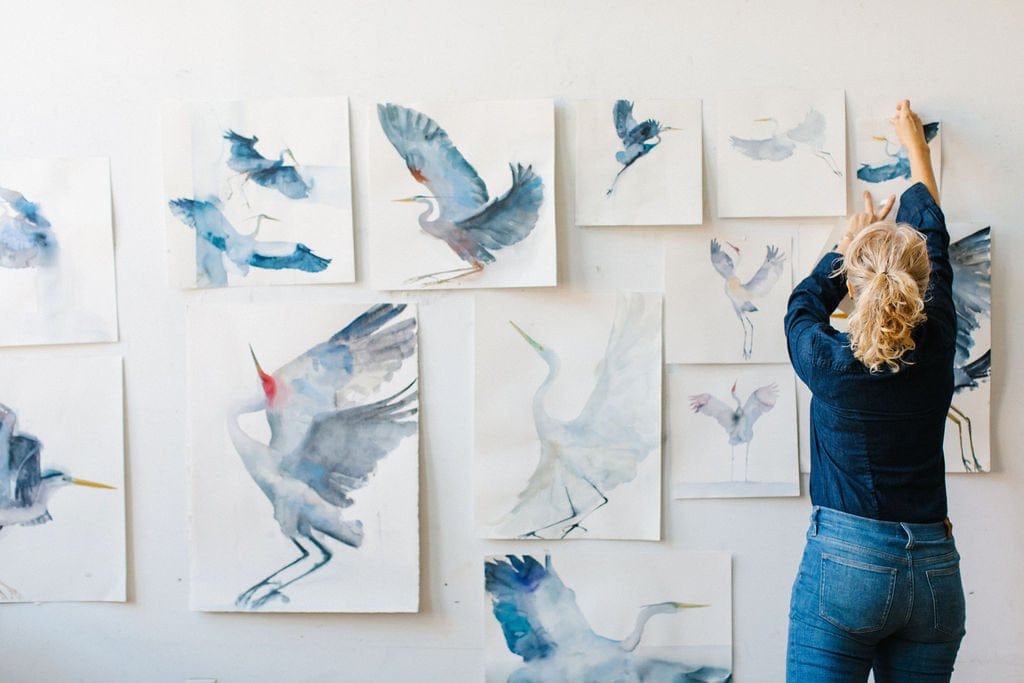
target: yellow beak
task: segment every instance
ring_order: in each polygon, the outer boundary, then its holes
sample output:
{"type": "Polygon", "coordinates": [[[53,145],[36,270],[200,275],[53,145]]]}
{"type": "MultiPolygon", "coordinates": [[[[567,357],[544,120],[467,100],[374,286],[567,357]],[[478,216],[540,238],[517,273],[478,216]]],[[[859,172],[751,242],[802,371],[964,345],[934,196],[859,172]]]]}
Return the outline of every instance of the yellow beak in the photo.
{"type": "Polygon", "coordinates": [[[513,327],[533,348],[539,352],[543,352],[543,346],[536,341],[531,337],[517,325],[513,322],[511,320],[510,323],[513,327]]]}
{"type": "Polygon", "coordinates": [[[87,487],[105,489],[116,490],[116,487],[111,486],[104,484],[87,480],[76,478],[71,478],[71,484],[87,487]]]}
{"type": "Polygon", "coordinates": [[[684,603],[674,602],[675,607],[682,609],[689,608],[703,608],[711,605],[705,604],[684,603]]]}

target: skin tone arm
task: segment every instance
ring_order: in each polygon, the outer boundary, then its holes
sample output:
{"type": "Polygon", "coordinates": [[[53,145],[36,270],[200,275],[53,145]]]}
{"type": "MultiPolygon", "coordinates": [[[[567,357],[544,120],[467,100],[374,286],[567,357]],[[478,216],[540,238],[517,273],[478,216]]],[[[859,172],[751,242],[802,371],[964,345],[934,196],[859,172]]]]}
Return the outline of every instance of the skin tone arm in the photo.
{"type": "Polygon", "coordinates": [[[911,110],[909,100],[903,100],[897,106],[897,113],[891,120],[900,143],[907,149],[911,168],[911,179],[913,183],[920,182],[925,185],[935,202],[939,205],[939,195],[929,150],[924,134],[923,125],[919,116],[911,110]]]}

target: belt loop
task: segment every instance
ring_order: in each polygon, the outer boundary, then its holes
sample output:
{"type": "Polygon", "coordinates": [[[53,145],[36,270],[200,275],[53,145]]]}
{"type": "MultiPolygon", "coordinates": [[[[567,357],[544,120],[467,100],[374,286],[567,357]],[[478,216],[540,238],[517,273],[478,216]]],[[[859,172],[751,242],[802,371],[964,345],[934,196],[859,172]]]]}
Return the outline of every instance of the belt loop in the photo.
{"type": "Polygon", "coordinates": [[[818,533],[818,518],[820,510],[820,506],[814,506],[812,510],[811,519],[811,535],[815,537],[818,533]]]}
{"type": "Polygon", "coordinates": [[[948,516],[944,518],[943,522],[945,526],[946,530],[946,534],[945,538],[949,540],[952,536],[952,530],[953,526],[950,519],[949,520],[948,516]]]}
{"type": "Polygon", "coordinates": [[[901,522],[900,525],[903,529],[908,539],[905,549],[909,550],[915,548],[915,541],[914,536],[911,530],[907,524],[901,522]]]}

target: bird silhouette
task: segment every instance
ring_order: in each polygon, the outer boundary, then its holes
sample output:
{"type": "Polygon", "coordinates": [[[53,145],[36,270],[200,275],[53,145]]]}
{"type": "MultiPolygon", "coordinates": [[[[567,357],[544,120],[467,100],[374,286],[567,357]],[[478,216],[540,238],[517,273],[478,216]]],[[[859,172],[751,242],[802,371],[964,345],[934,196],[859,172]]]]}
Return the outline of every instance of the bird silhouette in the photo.
{"type": "Polygon", "coordinates": [[[661,682],[668,683],[706,682],[723,683],[731,678],[729,671],[721,668],[693,666],[680,662],[640,655],[635,651],[641,641],[646,624],[653,616],[709,606],[704,604],[663,602],[640,608],[633,631],[620,641],[595,634],[577,605],[574,591],[565,585],[553,568],[550,555],[545,556],[543,565],[530,555],[519,557],[509,555],[504,558],[488,558],[484,564],[485,588],[491,597],[492,612],[500,625],[509,651],[522,658],[524,665],[508,676],[509,683],[524,683],[536,681],[615,681],[619,683],[661,682]]]}
{"type": "Polygon", "coordinates": [[[551,417],[545,406],[546,395],[557,379],[561,363],[555,350],[536,341],[514,323],[511,324],[548,366],[548,374],[535,392],[532,402],[534,425],[540,444],[540,456],[534,471],[518,497],[517,503],[499,524],[500,528],[518,536],[539,537],[549,530],[565,525],[558,533],[563,538],[576,529],[587,531],[581,525],[588,516],[608,503],[608,491],[635,478],[640,463],[661,444],[658,413],[651,410],[649,398],[658,381],[660,345],[659,310],[655,310],[640,293],[620,297],[602,361],[598,367],[597,377],[586,403],[575,419],[562,420],[551,417]]]}
{"type": "Polygon", "coordinates": [[[544,181],[528,166],[510,164],[512,182],[505,194],[491,202],[483,180],[455,146],[445,131],[431,118],[417,111],[396,104],[378,104],[378,117],[384,133],[403,159],[412,177],[430,190],[431,195],[418,195],[396,200],[418,203],[426,207],[417,220],[424,232],[444,241],[468,266],[410,278],[409,283],[444,283],[482,272],[486,265],[496,261],[492,252],[518,243],[531,234],[538,220],[543,197],[544,181]]]}
{"type": "Polygon", "coordinates": [[[72,485],[95,488],[110,489],[115,488],[108,485],[73,477],[63,471],[41,468],[40,457],[43,443],[33,435],[17,432],[17,415],[12,409],[0,403],[0,528],[12,525],[32,526],[47,523],[53,519],[48,510],[49,499],[61,488],[72,485]]]}
{"type": "Polygon", "coordinates": [[[290,199],[302,199],[308,197],[312,187],[312,181],[306,181],[298,171],[298,163],[290,149],[281,150],[277,159],[267,159],[254,148],[259,140],[258,136],[247,137],[229,129],[222,136],[230,142],[230,156],[227,162],[229,168],[239,173],[244,178],[241,187],[250,180],[263,187],[276,190],[290,199]],[[293,165],[285,165],[284,161],[286,154],[291,160],[293,165]]]}
{"type": "Polygon", "coordinates": [[[4,210],[0,217],[0,267],[17,269],[52,265],[56,259],[58,244],[50,223],[40,212],[39,204],[29,201],[20,192],[0,187],[0,199],[4,204],[4,210]]]}
{"type": "Polygon", "coordinates": [[[742,138],[730,135],[730,142],[733,148],[748,157],[755,160],[782,161],[792,156],[799,149],[806,150],[824,161],[835,176],[843,176],[842,171],[838,167],[831,153],[825,150],[825,132],[827,123],[823,114],[812,107],[805,116],[803,122],[780,133],[778,120],[773,117],[757,118],[755,122],[770,122],[774,124],[774,129],[770,137],[764,138],[742,138]]]}
{"type": "MultiPolygon", "coordinates": [[[[952,243],[948,249],[953,272],[952,295],[957,320],[956,347],[954,362],[954,394],[975,389],[983,379],[988,378],[991,372],[991,349],[987,349],[976,358],[971,359],[971,351],[975,345],[974,334],[980,327],[982,318],[991,316],[991,246],[990,227],[985,227],[952,243]]],[[[952,402],[947,416],[957,427],[961,458],[965,471],[982,471],[982,467],[976,456],[971,418],[952,402]],[[966,426],[968,449],[964,449],[964,430],[966,426]]]]}
{"type": "Polygon", "coordinates": [[[227,258],[245,275],[251,267],[274,270],[291,269],[314,273],[324,271],[332,260],[316,255],[306,244],[284,241],[261,241],[256,239],[261,220],[277,220],[263,214],[256,216],[256,229],[250,234],[241,234],[231,224],[221,210],[219,199],[204,200],[181,198],[169,201],[169,207],[173,215],[197,233],[197,271],[201,285],[223,286],[227,284],[227,274],[221,258],[227,258]],[[206,249],[199,249],[198,245],[203,245],[206,249]]]}
{"type": "MultiPolygon", "coordinates": [[[[897,145],[893,151],[891,148],[892,144],[886,136],[874,136],[874,140],[885,143],[885,153],[889,158],[888,163],[872,166],[866,163],[861,165],[856,174],[858,179],[872,183],[879,183],[900,178],[907,179],[911,178],[911,171],[908,151],[903,145],[897,145]]],[[[929,142],[938,134],[940,122],[931,122],[923,125],[925,141],[929,142]]]]}
{"type": "Polygon", "coordinates": [[[664,126],[655,119],[647,119],[638,124],[633,115],[633,102],[621,99],[616,101],[613,107],[613,119],[617,135],[622,142],[623,150],[616,152],[615,159],[624,167],[617,172],[605,195],[611,195],[620,176],[639,159],[652,151],[661,141],[661,132],[680,130],[669,126],[664,126]]]}
{"type": "Polygon", "coordinates": [[[744,336],[742,354],[744,359],[748,359],[752,356],[753,344],[754,326],[749,314],[758,310],[752,301],[769,294],[783,272],[786,255],[773,245],[767,245],[765,260],[747,283],[742,283],[736,273],[742,249],[726,241],[725,246],[734,253],[735,258],[731,257],[716,238],[710,241],[711,262],[714,268],[725,280],[724,290],[731,303],[743,329],[744,336]]]}
{"type": "Polygon", "coordinates": [[[324,536],[356,549],[363,543],[362,521],[345,519],[341,511],[354,502],[350,494],[368,484],[378,462],[416,431],[417,393],[412,382],[398,391],[376,400],[366,401],[397,373],[415,352],[415,317],[397,320],[406,306],[382,304],[369,308],[339,332],[305,352],[270,375],[264,371],[250,348],[262,389],[257,396],[238,405],[228,417],[228,434],[248,473],[270,501],[280,530],[298,548],[300,555],[241,593],[236,600],[237,606],[258,609],[274,598],[288,602],[284,589],[324,567],[334,556],[323,540],[324,536]],[[246,434],[238,422],[239,415],[264,411],[272,435],[267,445],[246,434]],[[299,569],[294,577],[278,579],[284,571],[309,559],[313,547],[321,556],[299,569]]]}
{"type": "Polygon", "coordinates": [[[725,430],[728,435],[730,447],[730,477],[734,476],[735,445],[745,444],[744,473],[744,481],[748,481],[749,449],[754,435],[753,426],[762,415],[770,411],[776,404],[779,392],[777,384],[764,385],[752,392],[743,403],[737,393],[737,384],[735,381],[730,390],[731,397],[737,405],[733,409],[723,401],[708,393],[699,394],[690,396],[691,406],[695,413],[703,414],[717,421],[725,430]]]}

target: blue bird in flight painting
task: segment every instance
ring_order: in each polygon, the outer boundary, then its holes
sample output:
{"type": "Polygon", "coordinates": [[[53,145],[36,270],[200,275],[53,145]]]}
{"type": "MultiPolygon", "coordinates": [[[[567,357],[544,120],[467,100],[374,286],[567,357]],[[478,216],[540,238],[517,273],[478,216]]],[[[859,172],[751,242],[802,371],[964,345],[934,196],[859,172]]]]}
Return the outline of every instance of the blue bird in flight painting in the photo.
{"type": "Polygon", "coordinates": [[[303,199],[308,197],[312,188],[312,180],[305,180],[298,170],[298,163],[290,149],[280,151],[277,159],[265,158],[256,148],[256,144],[260,139],[256,136],[247,137],[232,130],[227,130],[223,137],[230,142],[230,156],[227,162],[229,168],[239,173],[243,178],[242,186],[250,180],[260,186],[274,190],[291,199],[303,199]],[[291,160],[292,165],[285,165],[285,155],[291,160]]]}
{"type": "MultiPolygon", "coordinates": [[[[862,181],[872,183],[880,183],[897,179],[910,179],[911,171],[908,151],[900,144],[894,151],[889,139],[884,136],[873,136],[874,140],[885,143],[885,153],[889,158],[888,163],[876,165],[862,164],[855,175],[862,181]]],[[[931,142],[939,132],[940,122],[929,122],[923,126],[925,139],[927,143],[931,142]]]]}
{"type": "Polygon", "coordinates": [[[261,221],[274,219],[263,214],[256,216],[256,227],[251,234],[242,234],[233,227],[222,211],[220,203],[217,199],[205,200],[180,198],[169,201],[169,207],[173,215],[196,232],[197,242],[196,261],[199,286],[227,286],[227,273],[224,263],[226,258],[244,274],[251,267],[274,270],[290,269],[313,273],[325,270],[332,259],[317,256],[306,244],[284,241],[261,241],[256,239],[261,221]]]}
{"type": "Polygon", "coordinates": [[[57,257],[58,244],[50,223],[42,214],[38,203],[30,201],[18,191],[0,187],[0,199],[3,203],[3,211],[0,215],[0,267],[16,269],[37,267],[53,265],[57,257]]]}
{"type": "MultiPolygon", "coordinates": [[[[507,677],[508,683],[563,683],[571,681],[612,681],[634,683],[724,683],[731,680],[731,671],[719,667],[697,666],[666,658],[644,655],[636,650],[642,641],[647,622],[654,616],[704,608],[710,605],[669,601],[646,605],[640,608],[632,632],[620,640],[596,634],[576,602],[576,594],[556,573],[549,554],[542,562],[529,555],[503,557],[487,557],[484,566],[485,588],[490,597],[492,614],[499,624],[508,650],[522,659],[522,665],[507,677]]],[[[627,577],[608,577],[612,581],[627,577]]]]}
{"type": "Polygon", "coordinates": [[[835,176],[843,176],[830,151],[825,150],[827,121],[825,115],[815,109],[809,109],[802,122],[781,132],[778,120],[773,117],[754,118],[755,122],[771,122],[774,127],[772,134],[765,138],[742,138],[730,135],[730,143],[732,147],[745,156],[753,160],[779,162],[792,157],[797,150],[804,150],[823,160],[835,176]]]}
{"type": "Polygon", "coordinates": [[[380,461],[418,431],[416,379],[397,391],[374,398],[407,362],[415,363],[416,339],[416,317],[402,316],[406,305],[378,304],[367,309],[337,333],[293,359],[272,374],[265,372],[250,349],[260,387],[257,395],[229,411],[227,425],[229,437],[247,472],[270,502],[278,527],[301,554],[239,594],[235,605],[255,611],[273,600],[290,601],[284,589],[324,568],[334,557],[328,538],[356,550],[365,540],[362,520],[345,518],[343,511],[355,503],[352,493],[368,485],[380,461]],[[244,430],[238,418],[247,413],[264,413],[270,430],[269,444],[258,440],[244,430]]]}
{"type": "Polygon", "coordinates": [[[616,101],[613,107],[613,120],[616,132],[624,148],[615,154],[616,161],[622,165],[606,192],[606,197],[611,195],[620,176],[637,161],[648,154],[661,143],[661,136],[663,132],[680,130],[669,126],[664,126],[652,117],[638,124],[633,115],[634,102],[621,99],[616,101]]]}
{"type": "Polygon", "coordinates": [[[517,244],[529,236],[538,222],[540,209],[544,199],[544,180],[534,172],[532,165],[510,164],[511,186],[502,196],[491,200],[484,181],[440,126],[427,115],[407,107],[389,103],[377,105],[377,113],[384,134],[402,158],[413,179],[427,188],[430,194],[418,194],[395,201],[420,203],[424,208],[417,221],[424,232],[445,242],[467,266],[423,275],[410,279],[407,284],[439,284],[453,281],[483,272],[487,265],[496,262],[495,251],[517,244]]]}

